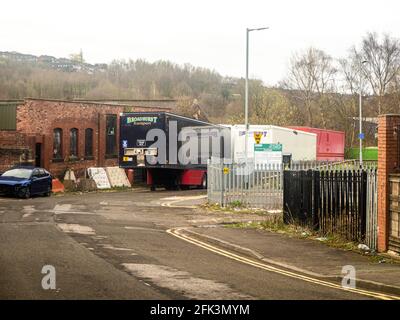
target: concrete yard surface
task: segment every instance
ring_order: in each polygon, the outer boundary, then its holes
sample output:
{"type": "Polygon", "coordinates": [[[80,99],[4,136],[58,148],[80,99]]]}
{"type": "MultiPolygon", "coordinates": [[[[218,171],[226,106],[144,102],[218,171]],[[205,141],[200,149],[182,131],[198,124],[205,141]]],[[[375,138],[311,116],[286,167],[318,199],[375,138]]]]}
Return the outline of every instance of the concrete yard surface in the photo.
{"type": "MultiPolygon", "coordinates": [[[[7,299],[325,299],[373,299],[394,298],[377,293],[345,289],[332,282],[323,281],[311,275],[306,279],[301,271],[276,272],[274,263],[253,256],[249,264],[249,252],[239,252],[214,241],[199,240],[192,234],[175,234],[174,230],[187,230],[210,237],[221,238],[227,243],[232,243],[258,251],[268,259],[275,259],[285,264],[299,266],[313,273],[324,272],[328,275],[339,273],[341,264],[355,263],[362,277],[369,272],[363,257],[329,248],[322,245],[251,230],[237,230],[225,228],[223,224],[234,222],[262,221],[266,217],[258,214],[207,211],[198,206],[206,201],[205,192],[201,190],[152,192],[142,189],[117,192],[102,192],[83,194],[66,194],[62,196],[40,197],[24,200],[9,198],[0,198],[0,298],[7,299]],[[56,289],[43,289],[43,266],[54,266],[56,273],[56,289]],[[301,265],[302,260],[319,261],[318,265],[301,265]]],[[[383,273],[398,275],[393,265],[373,266],[371,270],[381,269],[383,273]]]]}

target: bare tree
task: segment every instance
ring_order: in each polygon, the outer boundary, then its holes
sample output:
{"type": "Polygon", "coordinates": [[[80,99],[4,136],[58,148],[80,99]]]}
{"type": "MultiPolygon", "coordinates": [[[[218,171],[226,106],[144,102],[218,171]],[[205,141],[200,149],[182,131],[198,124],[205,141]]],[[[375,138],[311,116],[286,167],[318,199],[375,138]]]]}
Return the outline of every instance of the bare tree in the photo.
{"type": "Polygon", "coordinates": [[[398,76],[400,71],[400,43],[398,39],[390,37],[388,34],[384,34],[381,41],[376,33],[369,33],[363,38],[360,51],[354,48],[353,59],[357,59],[360,63],[364,60],[368,61],[368,67],[362,69],[363,74],[368,81],[375,96],[378,96],[378,114],[381,114],[382,110],[382,99],[392,85],[398,76]]]}
{"type": "Polygon", "coordinates": [[[358,116],[358,96],[360,88],[360,85],[364,85],[362,89],[364,92],[366,80],[360,83],[360,68],[361,62],[357,61],[354,56],[352,50],[349,56],[338,60],[339,72],[338,83],[342,84],[338,88],[338,93],[336,96],[337,106],[337,116],[339,117],[338,122],[341,123],[343,128],[346,132],[347,145],[354,146],[356,135],[356,122],[353,118],[358,116]]]}
{"type": "Polygon", "coordinates": [[[281,85],[285,88],[296,91],[298,99],[302,101],[307,111],[308,117],[308,123],[311,127],[315,124],[314,117],[314,112],[317,111],[321,116],[324,127],[326,127],[326,120],[324,114],[324,104],[327,101],[322,101],[325,94],[333,91],[337,69],[333,66],[333,62],[331,57],[321,50],[310,48],[305,53],[299,54],[295,54],[292,58],[290,63],[289,74],[287,78],[281,85]]]}

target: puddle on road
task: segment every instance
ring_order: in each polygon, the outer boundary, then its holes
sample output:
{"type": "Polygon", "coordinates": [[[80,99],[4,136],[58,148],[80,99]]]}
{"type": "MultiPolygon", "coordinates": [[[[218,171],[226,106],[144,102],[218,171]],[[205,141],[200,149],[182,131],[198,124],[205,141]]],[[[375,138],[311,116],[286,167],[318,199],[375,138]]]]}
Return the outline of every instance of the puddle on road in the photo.
{"type": "Polygon", "coordinates": [[[132,274],[138,277],[143,278],[154,283],[155,285],[176,291],[191,299],[201,299],[205,300],[226,299],[234,300],[247,299],[253,299],[251,296],[245,295],[235,291],[227,285],[211,280],[194,277],[187,272],[172,268],[167,266],[147,264],[142,264],[124,263],[123,266],[132,274]]]}
{"type": "Polygon", "coordinates": [[[95,230],[90,227],[77,224],[69,224],[61,223],[56,225],[59,227],[60,227],[63,232],[69,233],[73,233],[87,235],[95,235],[95,230]]]}

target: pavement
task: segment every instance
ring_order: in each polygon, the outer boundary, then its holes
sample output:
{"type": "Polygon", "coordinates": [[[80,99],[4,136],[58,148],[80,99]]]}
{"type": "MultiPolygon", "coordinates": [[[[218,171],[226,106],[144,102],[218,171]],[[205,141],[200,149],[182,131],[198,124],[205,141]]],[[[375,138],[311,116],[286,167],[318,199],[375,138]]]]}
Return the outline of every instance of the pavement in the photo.
{"type": "Polygon", "coordinates": [[[248,229],[233,229],[224,227],[226,223],[254,221],[266,219],[263,215],[206,211],[198,206],[206,200],[205,192],[199,190],[150,192],[144,188],[130,191],[89,193],[85,194],[66,194],[62,196],[36,197],[26,200],[10,198],[0,198],[0,299],[236,299],[352,299],[395,299],[393,288],[376,286],[351,289],[342,287],[337,279],[344,264],[352,264],[363,279],[385,283],[390,277],[392,286],[397,286],[399,280],[398,265],[367,264],[366,258],[351,252],[344,252],[307,240],[292,239],[282,235],[248,229]],[[56,273],[56,290],[46,290],[42,288],[42,268],[46,265],[54,266],[56,273]]]}
{"type": "Polygon", "coordinates": [[[181,232],[195,238],[269,263],[273,265],[314,277],[341,282],[343,278],[342,270],[343,266],[354,266],[356,273],[356,286],[367,289],[377,290],[400,295],[400,263],[393,262],[389,259],[378,259],[352,251],[330,247],[320,241],[307,239],[302,239],[284,234],[251,228],[234,228],[218,226],[213,227],[209,226],[205,227],[183,228],[181,232]]]}

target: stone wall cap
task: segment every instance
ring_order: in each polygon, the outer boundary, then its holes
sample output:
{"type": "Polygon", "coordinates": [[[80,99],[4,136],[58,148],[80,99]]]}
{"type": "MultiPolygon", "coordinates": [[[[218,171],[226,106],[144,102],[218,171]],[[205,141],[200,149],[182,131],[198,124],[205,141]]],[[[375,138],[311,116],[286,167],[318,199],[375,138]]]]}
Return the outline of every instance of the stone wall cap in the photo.
{"type": "Polygon", "coordinates": [[[378,115],[379,118],[388,117],[400,117],[400,114],[381,114],[383,115],[378,115]]]}
{"type": "Polygon", "coordinates": [[[84,101],[68,100],[54,99],[36,98],[27,97],[24,102],[29,101],[36,101],[51,102],[55,102],[73,104],[77,105],[78,104],[84,104],[101,106],[118,107],[134,107],[141,108],[150,109],[171,110],[171,108],[169,107],[155,106],[140,106],[133,104],[116,104],[110,103],[94,102],[84,101]]]}

